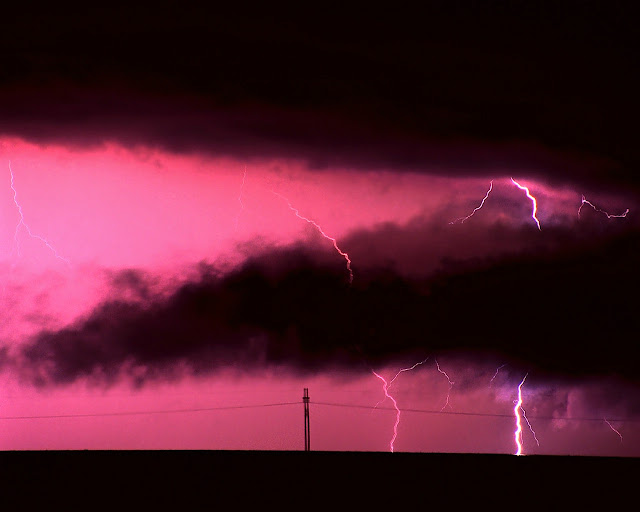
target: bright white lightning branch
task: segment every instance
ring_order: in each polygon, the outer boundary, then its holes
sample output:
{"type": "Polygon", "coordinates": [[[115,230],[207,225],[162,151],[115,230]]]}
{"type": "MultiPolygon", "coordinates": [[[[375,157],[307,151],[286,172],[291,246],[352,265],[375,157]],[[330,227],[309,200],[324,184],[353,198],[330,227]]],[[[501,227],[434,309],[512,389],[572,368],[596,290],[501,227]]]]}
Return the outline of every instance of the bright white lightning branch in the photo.
{"type": "Polygon", "coordinates": [[[531,195],[528,187],[522,186],[512,178],[511,179],[512,183],[525,192],[526,196],[532,201],[532,218],[536,223],[539,230],[541,230],[540,223],[536,215],[537,213],[537,202],[536,198],[531,195]]]}
{"type": "Polygon", "coordinates": [[[515,455],[522,455],[522,429],[520,412],[522,403],[522,391],[521,389],[527,376],[526,374],[518,386],[518,399],[514,403],[514,415],[516,419],[516,429],[514,433],[515,441],[517,449],[515,455]]]}

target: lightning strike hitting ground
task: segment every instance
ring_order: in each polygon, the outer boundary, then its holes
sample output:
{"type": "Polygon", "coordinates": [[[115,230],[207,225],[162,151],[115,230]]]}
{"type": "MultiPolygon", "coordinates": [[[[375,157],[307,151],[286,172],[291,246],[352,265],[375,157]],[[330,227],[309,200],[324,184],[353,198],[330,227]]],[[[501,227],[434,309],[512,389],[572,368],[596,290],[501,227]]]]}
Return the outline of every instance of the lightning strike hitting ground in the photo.
{"type": "Polygon", "coordinates": [[[452,387],[454,383],[449,377],[446,372],[443,371],[440,367],[436,359],[435,361],[438,372],[439,372],[444,375],[447,379],[449,383],[449,389],[447,394],[446,401],[442,408],[441,409],[441,413],[448,405],[451,409],[450,403],[449,405],[450,394],[452,387]]]}
{"type": "Polygon", "coordinates": [[[614,432],[619,436],[621,444],[623,441],[623,437],[619,431],[613,427],[613,425],[605,418],[603,418],[604,420],[613,432],[614,432]]]}
{"type": "Polygon", "coordinates": [[[349,283],[351,284],[353,281],[353,272],[351,268],[351,261],[347,253],[342,251],[337,244],[336,239],[326,234],[320,226],[314,221],[301,215],[298,209],[294,208],[291,204],[289,200],[280,194],[274,191],[271,192],[286,202],[288,206],[295,214],[299,218],[314,226],[323,237],[331,241],[336,251],[344,258],[346,262],[346,266],[349,273],[349,283]]]}
{"type": "Polygon", "coordinates": [[[536,198],[531,195],[528,187],[522,186],[511,177],[512,183],[525,192],[526,196],[532,201],[533,208],[532,209],[532,218],[536,223],[539,230],[541,230],[540,222],[537,217],[537,202],[536,198]]]}
{"type": "Polygon", "coordinates": [[[493,179],[490,183],[490,186],[479,206],[476,207],[468,216],[459,218],[451,222],[450,223],[450,224],[454,224],[458,222],[463,223],[471,217],[479,210],[482,208],[489,195],[492,190],[493,184],[493,179]]]}
{"type": "Polygon", "coordinates": [[[515,455],[522,455],[522,430],[521,417],[520,412],[522,404],[522,386],[524,383],[527,375],[526,373],[524,377],[518,387],[518,399],[514,403],[514,414],[516,421],[516,429],[514,433],[515,441],[517,449],[515,455]]]}
{"type": "Polygon", "coordinates": [[[581,203],[578,209],[578,217],[580,217],[582,207],[586,204],[592,207],[596,211],[602,213],[607,216],[608,219],[615,218],[623,218],[631,211],[627,208],[625,212],[617,215],[611,214],[597,207],[592,203],[586,199],[584,195],[582,195],[581,203]]]}
{"type": "Polygon", "coordinates": [[[17,201],[17,191],[14,184],[14,175],[11,166],[11,162],[9,162],[10,178],[10,185],[13,192],[13,199],[20,216],[20,218],[16,227],[14,237],[15,248],[18,256],[20,256],[20,248],[18,236],[21,226],[25,229],[27,233],[30,237],[38,240],[44,244],[54,255],[58,259],[65,262],[70,267],[70,261],[59,254],[55,248],[43,237],[32,232],[28,225],[26,224],[21,204],[17,201]]]}
{"type": "Polygon", "coordinates": [[[394,453],[394,444],[397,437],[398,426],[400,421],[401,412],[397,405],[395,398],[388,392],[388,387],[389,385],[386,380],[380,375],[376,372],[372,370],[372,373],[379,379],[383,382],[383,391],[385,395],[385,398],[389,398],[391,400],[396,411],[396,419],[393,428],[393,434],[389,444],[390,452],[394,453]]]}
{"type": "Polygon", "coordinates": [[[394,397],[389,392],[389,388],[391,385],[398,377],[401,373],[414,370],[418,366],[424,364],[429,359],[428,357],[423,360],[414,364],[413,366],[399,370],[393,378],[388,383],[384,378],[374,371],[372,369],[372,373],[383,382],[383,391],[385,396],[381,401],[376,404],[375,408],[388,397],[392,402],[396,411],[396,420],[393,429],[393,435],[390,444],[390,451],[394,452],[394,444],[397,437],[397,431],[400,420],[400,410],[394,397]]]}

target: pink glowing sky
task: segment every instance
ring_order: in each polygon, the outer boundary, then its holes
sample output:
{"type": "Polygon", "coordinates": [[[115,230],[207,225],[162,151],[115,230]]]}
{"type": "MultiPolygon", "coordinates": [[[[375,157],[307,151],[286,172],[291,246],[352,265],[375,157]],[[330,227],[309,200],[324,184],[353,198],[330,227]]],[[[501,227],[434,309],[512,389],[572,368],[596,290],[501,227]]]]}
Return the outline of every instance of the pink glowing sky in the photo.
{"type": "MultiPolygon", "coordinates": [[[[606,219],[590,208],[577,215],[582,195],[611,212],[635,211],[628,196],[531,179],[524,173],[514,177],[537,197],[540,234],[531,218],[531,204],[522,191],[512,185],[510,169],[495,168],[485,176],[466,177],[463,169],[449,177],[439,173],[341,168],[311,169],[305,161],[288,158],[242,159],[109,144],[88,148],[53,144],[39,145],[17,138],[0,139],[0,336],[11,354],[39,334],[81,324],[104,300],[141,301],[132,288],[114,286],[114,279],[125,269],[142,274],[155,297],[170,297],[181,285],[197,278],[199,265],[210,264],[225,275],[254,255],[280,248],[306,246],[346,278],[345,261],[313,226],[296,217],[277,193],[287,198],[300,214],[317,222],[351,258],[355,283],[372,268],[388,267],[405,279],[430,279],[453,262],[492,261],[563,248],[566,230],[590,227],[589,236],[607,237],[623,226],[635,226],[636,218],[606,219]],[[10,182],[9,164],[13,172],[16,196],[31,232],[45,238],[61,257],[22,227],[10,182]],[[492,179],[494,186],[482,209],[463,223],[450,223],[471,213],[485,195],[492,179]]],[[[36,386],[9,364],[2,373],[0,449],[302,449],[302,387],[310,388],[312,449],[387,451],[396,414],[372,371],[323,368],[307,375],[284,364],[242,371],[235,367],[168,380],[155,378],[133,387],[123,378],[106,385],[79,377],[63,385],[36,386]]],[[[403,411],[395,451],[478,452],[513,453],[513,405],[523,368],[508,364],[491,380],[502,359],[475,360],[451,353],[435,354],[426,339],[421,358],[430,357],[427,363],[399,376],[390,389],[403,411]],[[449,385],[435,367],[435,355],[454,383],[445,409],[449,385]]],[[[611,394],[637,393],[637,388],[604,377],[557,380],[530,372],[523,390],[524,406],[538,437],[539,447],[525,426],[525,453],[640,456],[640,432],[637,413],[621,396],[608,403],[611,394]],[[622,438],[605,422],[607,416],[622,438]]],[[[400,369],[416,362],[405,357],[376,366],[375,370],[389,379],[400,369]]],[[[460,322],[465,322],[465,310],[482,298],[469,295],[460,309],[460,322]]],[[[498,310],[485,327],[501,320],[498,310]]]]}
{"type": "Polygon", "coordinates": [[[61,8],[6,5],[0,44],[0,450],[178,448],[299,450],[304,446],[302,391],[310,388],[312,449],[388,451],[397,413],[374,373],[391,380],[398,371],[429,358],[411,372],[402,372],[388,389],[402,412],[394,451],[515,453],[514,401],[524,374],[523,405],[540,445],[525,425],[523,453],[640,456],[640,384],[636,365],[640,242],[637,122],[640,112],[635,19],[610,2],[552,6],[425,3],[418,9],[322,9],[314,11],[211,4],[61,8]],[[538,229],[529,197],[512,179],[536,197],[538,229]],[[342,253],[350,258],[353,282],[342,253]]]}

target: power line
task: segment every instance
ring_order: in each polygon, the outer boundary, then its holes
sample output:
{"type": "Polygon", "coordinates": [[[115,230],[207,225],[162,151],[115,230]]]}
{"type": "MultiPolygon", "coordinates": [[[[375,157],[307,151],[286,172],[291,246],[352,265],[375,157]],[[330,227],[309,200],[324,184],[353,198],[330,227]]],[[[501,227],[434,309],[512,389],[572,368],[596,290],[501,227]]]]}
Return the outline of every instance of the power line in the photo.
{"type": "MultiPolygon", "coordinates": [[[[17,416],[0,416],[0,420],[52,419],[61,418],[108,417],[141,415],[164,414],[199,412],[261,408],[295,405],[300,405],[299,401],[294,402],[285,402],[261,404],[241,405],[195,408],[170,409],[143,411],[133,411],[90,413],[17,416]]],[[[438,410],[409,408],[401,408],[402,412],[429,414],[506,418],[513,419],[513,414],[499,413],[484,413],[478,412],[438,410]]],[[[331,402],[313,402],[314,405],[358,409],[396,411],[390,407],[374,407],[370,405],[350,404],[331,402]]],[[[528,415],[529,419],[544,420],[557,420],[602,422],[605,418],[585,417],[569,417],[535,416],[528,415]]],[[[610,421],[617,422],[639,422],[640,419],[628,418],[606,418],[610,421]]]]}
{"type": "MultiPolygon", "coordinates": [[[[441,414],[467,416],[494,417],[500,417],[513,419],[513,414],[497,413],[486,413],[459,411],[446,411],[409,408],[401,408],[401,412],[409,412],[431,414],[441,414]]],[[[374,407],[366,405],[333,403],[329,402],[311,402],[315,405],[319,405],[339,407],[365,409],[372,410],[376,409],[381,410],[395,411],[395,409],[390,407],[374,407]]],[[[604,418],[580,417],[564,417],[542,416],[534,416],[528,415],[529,419],[546,420],[588,421],[600,422],[604,421],[604,418]]],[[[638,422],[640,419],[626,418],[606,418],[610,421],[621,422],[638,422]]]]}
{"type": "Polygon", "coordinates": [[[281,406],[292,405],[299,405],[301,402],[283,402],[281,403],[260,404],[248,405],[226,406],[202,408],[195,408],[173,409],[146,411],[131,411],[99,413],[69,414],[47,415],[17,416],[0,416],[0,420],[42,419],[65,418],[95,417],[116,416],[142,415],[151,414],[163,414],[212,411],[224,410],[243,409],[281,406]]]}

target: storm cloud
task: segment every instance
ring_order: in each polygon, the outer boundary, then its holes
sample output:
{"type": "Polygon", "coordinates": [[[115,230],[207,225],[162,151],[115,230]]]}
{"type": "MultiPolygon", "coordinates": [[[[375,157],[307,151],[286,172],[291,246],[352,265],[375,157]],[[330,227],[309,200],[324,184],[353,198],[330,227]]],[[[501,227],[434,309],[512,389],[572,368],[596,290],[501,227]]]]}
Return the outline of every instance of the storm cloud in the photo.
{"type": "Polygon", "coordinates": [[[279,366],[295,373],[310,373],[330,369],[369,371],[373,366],[444,353],[472,360],[500,361],[553,378],[617,377],[637,384],[634,334],[640,328],[635,298],[640,282],[636,261],[640,236],[636,230],[625,230],[595,244],[567,230],[559,230],[554,239],[565,241],[544,249],[527,247],[509,254],[446,261],[426,275],[416,276],[374,260],[358,269],[352,286],[339,259],[302,245],[266,249],[227,273],[203,263],[198,277],[163,295],[151,292],[144,273],[129,269],[113,275],[114,296],[130,298],[108,299],[84,318],[65,328],[40,332],[7,357],[21,377],[39,386],[62,385],[84,378],[106,385],[126,375],[141,384],[147,380],[179,378],[183,373],[206,374],[233,367],[240,372],[279,366]]]}
{"type": "Polygon", "coordinates": [[[430,4],[418,11],[368,12],[344,7],[308,14],[270,7],[252,10],[208,6],[102,9],[85,6],[69,16],[56,8],[24,12],[19,6],[8,7],[7,24],[0,37],[4,51],[0,57],[0,132],[38,142],[90,146],[111,140],[129,146],[145,145],[172,151],[204,153],[244,159],[282,157],[303,159],[317,169],[334,166],[421,171],[459,176],[486,175],[488,168],[507,167],[558,183],[576,182],[586,186],[638,189],[637,167],[640,161],[633,133],[639,113],[637,95],[640,80],[633,50],[638,35],[632,20],[618,5],[591,3],[587,5],[532,7],[430,4]]]}

